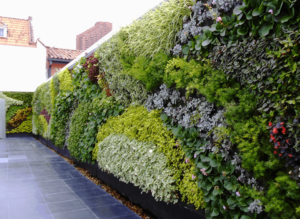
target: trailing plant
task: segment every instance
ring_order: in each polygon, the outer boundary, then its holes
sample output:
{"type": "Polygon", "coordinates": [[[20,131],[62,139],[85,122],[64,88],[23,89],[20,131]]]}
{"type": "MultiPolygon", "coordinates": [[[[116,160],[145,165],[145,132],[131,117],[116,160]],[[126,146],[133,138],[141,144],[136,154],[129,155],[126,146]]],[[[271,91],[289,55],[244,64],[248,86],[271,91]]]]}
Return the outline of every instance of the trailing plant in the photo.
{"type": "Polygon", "coordinates": [[[59,91],[59,78],[58,74],[54,74],[50,82],[50,86],[49,84],[51,91],[51,99],[52,109],[53,109],[55,102],[55,97],[58,95],[59,91]]]}
{"type": "Polygon", "coordinates": [[[77,158],[84,162],[92,162],[92,152],[95,146],[97,133],[99,127],[105,123],[109,117],[119,115],[123,113],[124,107],[117,102],[113,97],[107,97],[104,91],[101,96],[102,97],[98,97],[93,100],[87,123],[84,129],[84,133],[81,137],[80,142],[79,140],[78,145],[81,149],[80,156],[77,158]]]}
{"type": "Polygon", "coordinates": [[[202,191],[197,186],[195,181],[190,176],[190,171],[193,167],[189,162],[185,162],[185,154],[181,147],[177,147],[172,133],[165,128],[161,119],[160,118],[160,111],[154,110],[149,113],[143,106],[131,106],[121,115],[116,117],[112,117],[103,125],[99,127],[99,132],[97,136],[97,143],[93,153],[93,159],[97,159],[97,154],[100,153],[98,144],[102,142],[107,137],[112,134],[122,134],[132,139],[145,142],[153,142],[157,147],[157,151],[162,153],[166,156],[168,168],[177,173],[173,176],[175,180],[177,188],[181,191],[182,200],[187,200],[188,203],[194,204],[196,208],[203,207],[202,191]]]}
{"type": "Polygon", "coordinates": [[[52,142],[57,146],[61,148],[63,148],[65,143],[66,125],[69,119],[69,115],[73,105],[74,99],[73,94],[70,92],[61,91],[59,94],[56,98],[55,105],[53,110],[52,115],[51,134],[50,132],[52,142]]]}
{"type": "Polygon", "coordinates": [[[72,83],[74,90],[73,94],[76,99],[81,101],[82,102],[90,102],[95,98],[101,94],[101,90],[98,84],[93,84],[89,77],[89,73],[87,71],[83,66],[87,62],[85,57],[84,57],[79,60],[79,61],[75,66],[72,71],[72,79],[73,77],[72,83]]]}
{"type": "Polygon", "coordinates": [[[184,18],[190,15],[190,11],[189,6],[193,6],[195,2],[191,0],[169,0],[171,1],[164,2],[159,6],[142,16],[142,18],[134,21],[130,26],[124,28],[128,37],[125,42],[126,44],[126,50],[133,55],[138,56],[142,55],[149,58],[160,51],[162,51],[168,54],[170,50],[175,44],[175,37],[179,30],[181,30],[184,18]]]}
{"type": "Polygon", "coordinates": [[[80,103],[76,109],[75,109],[74,113],[71,118],[70,128],[70,132],[68,140],[68,148],[70,152],[70,155],[74,157],[78,160],[82,160],[82,155],[85,154],[86,146],[82,144],[81,139],[84,134],[85,128],[88,122],[89,113],[90,113],[92,108],[92,104],[87,102],[83,103],[80,103]]]}
{"type": "Polygon", "coordinates": [[[99,143],[99,151],[97,157],[98,164],[101,169],[106,170],[118,177],[122,181],[126,183],[132,183],[142,189],[143,192],[151,192],[151,194],[155,199],[157,201],[171,202],[175,203],[178,201],[176,191],[175,181],[172,176],[176,173],[168,168],[165,155],[162,153],[157,151],[157,146],[152,143],[139,141],[129,138],[124,135],[111,134],[99,143]]]}
{"type": "Polygon", "coordinates": [[[121,57],[121,48],[123,44],[124,39],[126,38],[123,29],[122,29],[108,41],[105,42],[99,47],[95,53],[95,55],[99,60],[99,65],[100,73],[104,78],[105,82],[108,84],[111,94],[113,94],[117,101],[126,106],[133,102],[142,104],[146,100],[147,96],[147,91],[142,83],[138,80],[131,76],[122,73],[123,69],[122,65],[120,61],[121,57]]]}

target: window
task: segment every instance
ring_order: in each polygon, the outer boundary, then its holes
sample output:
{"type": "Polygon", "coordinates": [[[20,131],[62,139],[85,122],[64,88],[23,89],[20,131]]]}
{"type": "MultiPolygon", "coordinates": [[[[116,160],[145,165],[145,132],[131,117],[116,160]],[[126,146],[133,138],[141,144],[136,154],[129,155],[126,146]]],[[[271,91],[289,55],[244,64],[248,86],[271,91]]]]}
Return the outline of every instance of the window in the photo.
{"type": "Polygon", "coordinates": [[[0,37],[4,37],[4,29],[0,29],[0,37]]]}

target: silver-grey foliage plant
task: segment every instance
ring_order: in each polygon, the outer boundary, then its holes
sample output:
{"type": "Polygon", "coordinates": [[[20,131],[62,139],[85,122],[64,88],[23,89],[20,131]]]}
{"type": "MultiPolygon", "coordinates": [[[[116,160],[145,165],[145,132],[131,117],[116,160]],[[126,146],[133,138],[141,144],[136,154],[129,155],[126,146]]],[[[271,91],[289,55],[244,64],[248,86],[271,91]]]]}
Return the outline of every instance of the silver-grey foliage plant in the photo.
{"type": "Polygon", "coordinates": [[[172,177],[175,173],[167,167],[167,161],[165,155],[162,153],[157,151],[157,146],[152,143],[138,141],[134,139],[131,139],[124,135],[112,134],[99,143],[99,151],[97,157],[98,164],[101,169],[106,170],[113,174],[125,183],[132,183],[136,186],[140,187],[144,192],[150,192],[156,201],[162,201],[174,203],[178,202],[176,191],[175,181],[172,177]]]}

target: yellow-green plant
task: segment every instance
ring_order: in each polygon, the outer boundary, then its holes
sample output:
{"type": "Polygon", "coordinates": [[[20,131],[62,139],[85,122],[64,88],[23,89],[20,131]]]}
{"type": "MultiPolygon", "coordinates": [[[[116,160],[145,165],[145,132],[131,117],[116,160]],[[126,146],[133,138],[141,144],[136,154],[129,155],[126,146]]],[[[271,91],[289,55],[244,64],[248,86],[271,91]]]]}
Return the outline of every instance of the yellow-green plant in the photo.
{"type": "Polygon", "coordinates": [[[52,110],[54,107],[55,101],[55,97],[58,95],[59,91],[59,82],[58,75],[56,74],[54,75],[53,75],[52,79],[51,79],[49,87],[50,87],[51,93],[51,100],[52,110]]]}
{"type": "Polygon", "coordinates": [[[26,132],[27,133],[31,133],[32,131],[32,115],[29,115],[26,119],[25,121],[24,121],[16,128],[6,132],[7,134],[14,133],[22,133],[26,132]]]}
{"type": "Polygon", "coordinates": [[[58,73],[58,78],[60,83],[59,85],[59,89],[63,91],[73,91],[72,81],[72,77],[71,74],[67,68],[62,71],[58,73]]]}
{"type": "Polygon", "coordinates": [[[193,6],[195,3],[195,1],[189,0],[170,0],[163,3],[155,9],[151,10],[142,17],[142,19],[137,20],[129,26],[125,28],[128,38],[125,42],[127,51],[136,56],[142,55],[147,57],[151,57],[160,51],[165,51],[168,55],[170,50],[174,47],[177,33],[182,29],[183,22],[183,18],[189,16],[191,12],[188,6],[193,6]]]}
{"type": "Polygon", "coordinates": [[[38,134],[40,134],[44,137],[46,137],[47,129],[48,129],[48,125],[47,121],[43,115],[39,115],[38,118],[39,124],[41,124],[41,133],[38,134]]]}
{"type": "Polygon", "coordinates": [[[132,106],[127,109],[125,113],[119,116],[108,119],[107,123],[99,127],[99,132],[97,136],[97,140],[98,142],[93,152],[93,159],[97,160],[97,155],[99,152],[99,143],[103,141],[107,137],[112,134],[122,134],[139,141],[152,142],[158,146],[157,151],[162,152],[166,157],[168,167],[175,172],[174,177],[176,184],[181,192],[182,198],[183,200],[187,199],[188,203],[194,204],[196,208],[203,206],[203,193],[198,187],[196,183],[189,174],[193,172],[193,167],[191,163],[185,161],[185,153],[180,146],[176,145],[175,139],[171,131],[167,130],[167,128],[163,126],[163,123],[160,117],[160,110],[154,110],[149,113],[143,106],[132,106]]]}

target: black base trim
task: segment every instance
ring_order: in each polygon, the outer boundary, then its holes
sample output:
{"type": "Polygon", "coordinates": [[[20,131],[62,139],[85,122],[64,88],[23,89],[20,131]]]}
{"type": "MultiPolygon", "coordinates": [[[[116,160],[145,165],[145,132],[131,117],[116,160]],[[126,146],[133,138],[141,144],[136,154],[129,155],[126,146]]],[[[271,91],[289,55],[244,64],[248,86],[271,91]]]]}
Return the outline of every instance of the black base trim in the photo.
{"type": "Polygon", "coordinates": [[[35,135],[31,133],[8,133],[10,134],[6,134],[7,139],[8,138],[13,137],[35,137],[35,135]]]}
{"type": "Polygon", "coordinates": [[[58,153],[68,158],[73,160],[77,165],[84,168],[90,172],[94,176],[98,178],[102,181],[127,198],[133,203],[138,205],[144,209],[144,210],[149,212],[159,219],[205,219],[205,214],[204,210],[200,209],[196,210],[193,205],[188,204],[181,202],[174,204],[168,204],[164,202],[160,201],[158,202],[151,196],[150,192],[146,193],[142,193],[142,190],[131,183],[126,183],[119,181],[119,179],[112,174],[100,170],[97,163],[91,164],[78,161],[70,156],[68,149],[62,149],[57,147],[49,140],[44,139],[42,136],[35,136],[35,138],[44,144],[48,147],[53,149],[58,153]]]}

